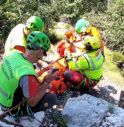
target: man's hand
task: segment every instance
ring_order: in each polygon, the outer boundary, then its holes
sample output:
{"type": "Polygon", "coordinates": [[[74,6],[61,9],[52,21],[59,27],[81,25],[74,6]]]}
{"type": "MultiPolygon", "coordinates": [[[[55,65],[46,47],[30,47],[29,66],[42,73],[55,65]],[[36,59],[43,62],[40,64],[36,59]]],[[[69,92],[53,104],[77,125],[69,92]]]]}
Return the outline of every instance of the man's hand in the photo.
{"type": "Polygon", "coordinates": [[[53,69],[49,71],[48,70],[48,74],[45,79],[46,82],[50,83],[50,82],[58,77],[57,74],[57,70],[59,69],[54,69],[56,68],[53,69]]]}

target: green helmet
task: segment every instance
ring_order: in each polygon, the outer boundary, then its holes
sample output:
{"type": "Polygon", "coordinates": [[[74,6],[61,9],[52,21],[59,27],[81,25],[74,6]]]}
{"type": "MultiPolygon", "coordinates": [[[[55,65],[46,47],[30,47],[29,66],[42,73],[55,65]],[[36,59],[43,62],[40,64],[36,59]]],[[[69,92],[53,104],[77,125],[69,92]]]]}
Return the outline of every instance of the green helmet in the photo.
{"type": "Polygon", "coordinates": [[[89,47],[89,49],[93,50],[91,49],[95,50],[99,49],[101,45],[101,42],[99,38],[95,36],[88,36],[87,38],[86,36],[84,43],[83,43],[88,50],[89,47]],[[88,47],[88,48],[87,48],[87,47],[88,47]]]}
{"type": "Polygon", "coordinates": [[[90,21],[86,21],[88,20],[81,18],[83,19],[78,20],[75,26],[75,29],[78,34],[82,33],[83,31],[85,33],[90,26],[91,26],[89,22],[90,21]]]}
{"type": "Polygon", "coordinates": [[[39,31],[43,32],[44,28],[44,22],[42,21],[40,17],[36,16],[32,16],[27,20],[26,25],[26,26],[29,30],[34,31],[39,31]]]}
{"type": "Polygon", "coordinates": [[[33,50],[42,49],[40,48],[45,49],[43,50],[47,52],[50,48],[50,41],[48,37],[45,33],[38,31],[34,31],[30,33],[27,38],[27,49],[33,50]]]}

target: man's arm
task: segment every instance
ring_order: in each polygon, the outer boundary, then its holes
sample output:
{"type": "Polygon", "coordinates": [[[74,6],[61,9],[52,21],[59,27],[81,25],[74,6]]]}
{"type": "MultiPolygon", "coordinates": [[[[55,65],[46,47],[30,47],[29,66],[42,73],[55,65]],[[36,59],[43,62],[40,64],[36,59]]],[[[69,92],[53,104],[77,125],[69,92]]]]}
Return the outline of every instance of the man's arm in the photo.
{"type": "Polygon", "coordinates": [[[37,91],[36,96],[27,98],[28,104],[33,107],[34,106],[42,99],[45,94],[47,89],[48,89],[50,83],[45,81],[42,83],[43,84],[39,86],[37,91]]]}
{"type": "Polygon", "coordinates": [[[23,93],[29,104],[29,105],[33,107],[34,106],[42,99],[46,92],[46,91],[49,87],[50,83],[55,77],[54,73],[53,75],[49,74],[50,75],[47,75],[44,81],[44,83],[43,81],[41,85],[40,83],[36,77],[34,76],[28,76],[30,75],[26,76],[23,76],[20,81],[20,86],[22,89],[23,93]]]}
{"type": "Polygon", "coordinates": [[[68,66],[70,70],[80,71],[81,70],[85,70],[89,68],[89,64],[87,59],[86,59],[83,55],[79,57],[78,56],[76,60],[71,60],[71,58],[68,62],[68,66]]]}

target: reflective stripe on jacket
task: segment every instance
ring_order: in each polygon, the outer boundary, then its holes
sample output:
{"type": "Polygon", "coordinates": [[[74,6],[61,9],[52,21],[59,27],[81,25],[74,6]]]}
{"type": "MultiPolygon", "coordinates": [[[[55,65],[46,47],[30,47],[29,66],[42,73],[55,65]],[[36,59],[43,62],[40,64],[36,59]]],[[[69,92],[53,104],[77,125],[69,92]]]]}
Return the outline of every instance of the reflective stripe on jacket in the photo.
{"type": "Polygon", "coordinates": [[[87,78],[94,80],[99,80],[101,78],[103,71],[103,64],[104,58],[102,54],[100,53],[97,55],[96,56],[97,52],[96,51],[91,53],[86,54],[82,54],[80,57],[79,56],[77,61],[71,61],[68,63],[69,67],[69,69],[79,71],[84,74],[87,78]]]}

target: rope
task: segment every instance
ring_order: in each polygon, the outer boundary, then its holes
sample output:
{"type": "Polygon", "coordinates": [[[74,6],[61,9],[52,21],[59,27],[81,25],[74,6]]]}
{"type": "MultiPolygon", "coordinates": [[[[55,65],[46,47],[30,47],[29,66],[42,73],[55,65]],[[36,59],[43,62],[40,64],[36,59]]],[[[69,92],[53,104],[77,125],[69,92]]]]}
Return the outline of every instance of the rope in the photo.
{"type": "Polygon", "coordinates": [[[37,73],[39,77],[40,76],[46,71],[49,70],[50,67],[55,63],[62,59],[64,57],[60,57],[60,58],[56,60],[53,62],[52,62],[46,67],[42,69],[37,73]]]}
{"type": "Polygon", "coordinates": [[[21,125],[21,124],[16,122],[12,122],[6,119],[5,118],[9,112],[13,111],[15,109],[20,106],[20,105],[26,101],[26,99],[23,100],[15,106],[7,110],[1,114],[0,115],[0,121],[1,121],[5,123],[11,125],[20,126],[18,127],[23,127],[23,125],[21,125]]]}
{"type": "Polygon", "coordinates": [[[3,112],[5,113],[0,114],[0,120],[4,118],[4,116],[5,118],[7,114],[12,111],[18,107],[27,100],[25,99],[23,100],[15,106],[5,111],[3,112]]]}
{"type": "Polygon", "coordinates": [[[12,122],[4,118],[2,119],[0,119],[0,121],[1,121],[7,124],[16,126],[21,127],[25,127],[19,123],[15,122],[12,122]]]}

